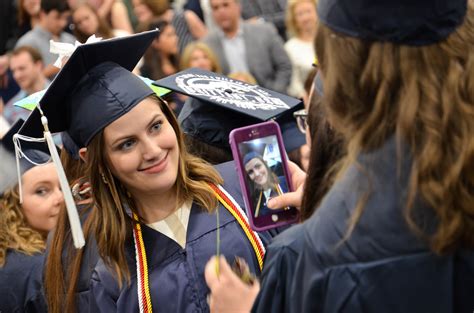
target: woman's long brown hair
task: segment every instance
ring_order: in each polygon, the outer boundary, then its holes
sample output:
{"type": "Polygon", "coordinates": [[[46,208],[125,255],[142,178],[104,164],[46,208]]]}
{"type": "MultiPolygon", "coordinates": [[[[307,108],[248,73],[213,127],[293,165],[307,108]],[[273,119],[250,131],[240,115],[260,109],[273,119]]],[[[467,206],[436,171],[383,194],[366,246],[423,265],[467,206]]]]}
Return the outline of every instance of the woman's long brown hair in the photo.
{"type": "Polygon", "coordinates": [[[302,206],[300,214],[300,220],[304,221],[311,217],[325,195],[332,185],[337,167],[345,152],[343,136],[335,132],[328,122],[326,113],[322,104],[322,96],[315,90],[312,95],[308,110],[307,129],[310,133],[311,142],[310,159],[305,186],[305,191],[303,197],[302,206]]]}
{"type": "MultiPolygon", "coordinates": [[[[93,193],[93,205],[83,227],[85,236],[88,241],[93,237],[96,241],[99,255],[116,276],[119,284],[129,283],[129,271],[125,255],[125,243],[131,240],[131,220],[125,211],[124,204],[137,212],[134,202],[118,179],[113,176],[109,169],[103,147],[103,136],[101,131],[89,144],[88,150],[86,175],[90,181],[93,193]],[[101,174],[105,176],[106,184],[101,174]]],[[[64,312],[75,312],[75,290],[80,273],[83,250],[72,250],[69,225],[64,214],[58,222],[58,226],[53,238],[47,260],[45,278],[45,288],[49,312],[55,313],[64,312]],[[69,276],[67,280],[63,275],[66,271],[69,276]]],[[[174,115],[165,102],[156,96],[151,96],[160,107],[176,134],[179,148],[179,158],[178,175],[175,185],[179,204],[192,200],[210,212],[217,208],[218,202],[207,183],[222,184],[222,179],[213,167],[201,159],[187,153],[178,123],[174,115]]]]}
{"type": "MultiPolygon", "coordinates": [[[[322,25],[318,29],[316,40],[316,49],[323,74],[325,93],[323,99],[331,124],[343,133],[347,141],[347,154],[341,173],[354,162],[359,153],[378,149],[390,136],[395,136],[399,148],[402,143],[410,150],[412,160],[406,205],[404,211],[405,219],[414,232],[425,237],[434,253],[443,254],[459,247],[474,247],[474,69],[474,11],[470,5],[463,24],[443,41],[428,46],[414,47],[382,42],[367,42],[341,35],[322,25]],[[438,221],[434,232],[427,235],[415,221],[413,205],[416,197],[420,197],[436,214],[438,221]]],[[[350,222],[347,237],[353,231],[364,208],[364,201],[359,201],[350,222]]]]}

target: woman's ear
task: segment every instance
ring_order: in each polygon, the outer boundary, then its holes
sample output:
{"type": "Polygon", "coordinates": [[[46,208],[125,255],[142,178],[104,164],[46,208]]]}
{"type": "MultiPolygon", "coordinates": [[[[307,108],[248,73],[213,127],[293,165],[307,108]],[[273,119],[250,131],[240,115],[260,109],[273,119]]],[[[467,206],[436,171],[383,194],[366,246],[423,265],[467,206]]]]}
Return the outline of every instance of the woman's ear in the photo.
{"type": "Polygon", "coordinates": [[[83,162],[87,162],[87,148],[84,147],[79,149],[79,155],[81,159],[83,162]]]}

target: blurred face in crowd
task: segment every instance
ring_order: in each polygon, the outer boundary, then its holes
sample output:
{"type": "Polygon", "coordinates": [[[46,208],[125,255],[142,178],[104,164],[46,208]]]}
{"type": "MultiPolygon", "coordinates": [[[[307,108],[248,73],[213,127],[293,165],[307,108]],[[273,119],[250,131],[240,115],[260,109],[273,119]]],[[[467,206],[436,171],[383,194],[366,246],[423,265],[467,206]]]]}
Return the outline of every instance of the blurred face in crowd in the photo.
{"type": "Polygon", "coordinates": [[[268,176],[269,174],[267,168],[261,159],[257,158],[253,158],[245,164],[245,169],[250,179],[261,188],[264,189],[268,182],[268,176]]]}
{"type": "Polygon", "coordinates": [[[240,3],[237,2],[237,0],[210,0],[210,4],[214,20],[219,27],[225,32],[232,32],[237,30],[240,17],[241,13],[240,3]]]}
{"type": "Polygon", "coordinates": [[[298,33],[305,32],[310,32],[314,30],[316,26],[317,20],[317,16],[315,3],[311,1],[304,1],[295,5],[293,15],[294,13],[295,25],[298,33]]]}
{"type": "Polygon", "coordinates": [[[91,36],[97,32],[99,25],[99,21],[97,15],[92,11],[90,7],[86,6],[81,6],[75,10],[72,17],[75,25],[81,33],[91,36]]]}
{"type": "Polygon", "coordinates": [[[153,13],[148,7],[142,0],[132,0],[133,8],[135,15],[136,16],[139,23],[144,23],[150,21],[153,17],[153,13]]]}
{"type": "Polygon", "coordinates": [[[43,65],[41,61],[35,62],[32,57],[28,52],[24,51],[16,55],[12,55],[10,61],[10,68],[13,74],[14,78],[22,90],[31,91],[34,87],[36,82],[41,78],[43,65]]]}
{"type": "Polygon", "coordinates": [[[67,24],[69,15],[69,11],[61,12],[56,11],[58,10],[53,10],[47,13],[43,11],[40,12],[41,20],[41,24],[44,28],[55,36],[59,36],[67,24]]]}
{"type": "Polygon", "coordinates": [[[56,225],[59,213],[64,207],[64,201],[57,174],[53,162],[48,164],[33,167],[22,175],[23,200],[22,207],[23,213],[29,225],[34,229],[42,233],[47,233],[53,229],[56,225]]]}
{"type": "Polygon", "coordinates": [[[212,62],[206,52],[200,49],[196,49],[191,53],[189,61],[189,67],[194,67],[209,71],[213,71],[212,62]]]}
{"type": "Polygon", "coordinates": [[[161,31],[159,38],[155,40],[154,47],[162,53],[166,55],[174,55],[178,53],[178,38],[175,32],[175,28],[172,25],[168,24],[168,25],[164,27],[161,31]]]}
{"type": "Polygon", "coordinates": [[[131,193],[136,198],[147,195],[159,193],[164,194],[171,191],[177,179],[179,160],[179,150],[177,137],[172,127],[156,101],[148,98],[141,102],[130,111],[113,122],[104,129],[105,154],[112,172],[131,193]]]}
{"type": "Polygon", "coordinates": [[[22,0],[21,3],[21,4],[23,8],[29,16],[35,16],[39,15],[41,6],[41,1],[39,0],[22,0]]]}

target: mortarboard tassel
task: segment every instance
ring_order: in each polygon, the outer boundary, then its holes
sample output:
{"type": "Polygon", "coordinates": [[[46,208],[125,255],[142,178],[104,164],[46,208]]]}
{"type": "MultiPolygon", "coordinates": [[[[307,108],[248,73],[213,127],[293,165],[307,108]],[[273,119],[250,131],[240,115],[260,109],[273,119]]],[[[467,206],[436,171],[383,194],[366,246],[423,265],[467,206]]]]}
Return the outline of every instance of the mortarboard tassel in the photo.
{"type": "Polygon", "coordinates": [[[81,248],[85,245],[85,240],[76,206],[62,165],[52,136],[49,130],[48,123],[46,116],[44,116],[42,111],[38,105],[38,107],[40,112],[42,116],[41,121],[44,128],[44,136],[48,145],[49,150],[59,178],[60,185],[62,189],[67,211],[70,224],[71,232],[74,244],[77,250],[81,248]]]}

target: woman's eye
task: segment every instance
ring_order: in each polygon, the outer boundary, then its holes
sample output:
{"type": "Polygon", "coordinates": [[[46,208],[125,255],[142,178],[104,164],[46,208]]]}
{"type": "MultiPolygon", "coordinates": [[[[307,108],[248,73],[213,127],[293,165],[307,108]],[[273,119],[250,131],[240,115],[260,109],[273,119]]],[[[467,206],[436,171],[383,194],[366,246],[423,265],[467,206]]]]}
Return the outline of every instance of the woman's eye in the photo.
{"type": "Polygon", "coordinates": [[[38,188],[35,192],[36,195],[41,196],[45,196],[47,193],[48,195],[49,189],[47,188],[38,188]]]}
{"type": "Polygon", "coordinates": [[[160,121],[156,123],[151,126],[151,131],[155,132],[160,130],[163,124],[163,123],[164,122],[160,121]]]}
{"type": "Polygon", "coordinates": [[[127,140],[119,145],[119,149],[122,150],[128,150],[132,148],[135,142],[136,141],[129,139],[131,140],[127,140]]]}

